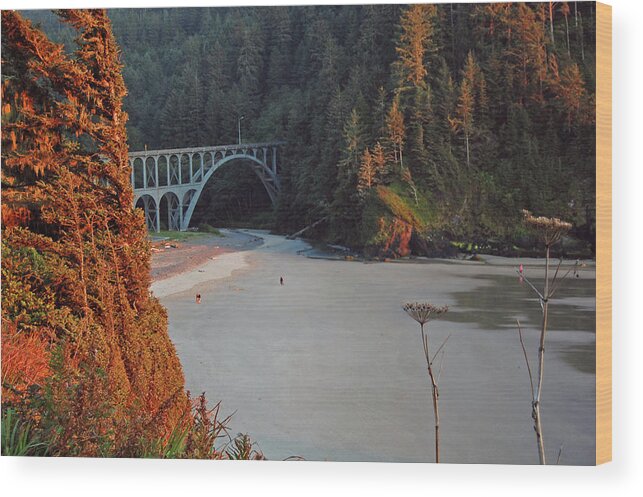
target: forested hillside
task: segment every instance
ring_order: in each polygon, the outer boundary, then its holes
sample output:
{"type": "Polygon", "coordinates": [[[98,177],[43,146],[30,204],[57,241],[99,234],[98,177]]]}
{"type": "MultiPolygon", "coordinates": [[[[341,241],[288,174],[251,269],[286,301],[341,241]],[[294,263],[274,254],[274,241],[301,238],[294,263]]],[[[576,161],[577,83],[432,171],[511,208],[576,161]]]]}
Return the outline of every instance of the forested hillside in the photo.
{"type": "MultiPolygon", "coordinates": [[[[436,252],[444,241],[492,243],[508,247],[521,238],[520,209],[566,218],[576,226],[572,234],[593,244],[595,219],[594,4],[574,2],[548,2],[536,4],[471,4],[175,9],[109,10],[116,38],[122,48],[123,73],[129,94],[125,99],[131,150],[236,143],[238,118],[243,115],[243,141],[283,139],[288,141],[281,160],[284,187],[272,220],[275,229],[291,233],[319,219],[329,217],[315,228],[315,236],[385,256],[436,252]]],[[[220,222],[236,201],[245,217],[269,207],[257,181],[236,181],[246,174],[231,168],[220,175],[230,188],[225,195],[205,192],[193,222],[220,222]]],[[[68,33],[43,12],[28,13],[56,38],[70,40],[68,33]]]]}

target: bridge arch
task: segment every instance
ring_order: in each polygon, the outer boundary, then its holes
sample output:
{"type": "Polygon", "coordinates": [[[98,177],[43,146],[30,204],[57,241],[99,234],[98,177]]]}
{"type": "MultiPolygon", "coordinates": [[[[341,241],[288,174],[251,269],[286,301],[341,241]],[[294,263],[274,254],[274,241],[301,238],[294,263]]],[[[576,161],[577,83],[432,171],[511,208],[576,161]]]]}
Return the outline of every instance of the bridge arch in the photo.
{"type": "Polygon", "coordinates": [[[190,164],[191,160],[189,155],[186,153],[180,154],[180,184],[187,184],[191,182],[190,168],[190,164]]]}
{"type": "Polygon", "coordinates": [[[180,162],[179,158],[176,154],[169,155],[169,178],[168,185],[181,185],[180,176],[180,162]]]}
{"type": "Polygon", "coordinates": [[[159,200],[159,225],[165,225],[169,231],[181,231],[182,219],[181,204],[178,195],[173,191],[169,191],[164,193],[159,200]]]}
{"type": "Polygon", "coordinates": [[[244,152],[243,154],[231,155],[225,157],[218,161],[215,165],[204,177],[204,183],[208,181],[208,180],[217,169],[229,162],[235,160],[248,160],[254,163],[252,168],[259,177],[266,188],[273,204],[276,199],[276,191],[268,187],[267,182],[268,180],[278,182],[278,179],[275,172],[274,172],[262,161],[253,155],[250,155],[244,152]],[[273,194],[275,195],[273,199],[273,194]]]}
{"type": "Polygon", "coordinates": [[[191,155],[191,183],[198,183],[202,181],[203,177],[203,170],[202,166],[203,162],[202,153],[198,152],[191,155]]]}
{"type": "Polygon", "coordinates": [[[143,209],[144,213],[146,226],[148,230],[153,231],[158,231],[159,226],[158,225],[158,212],[156,200],[155,201],[154,197],[148,194],[144,194],[137,199],[135,203],[135,207],[143,209]]]}
{"type": "Polygon", "coordinates": [[[144,162],[142,158],[135,158],[133,162],[133,179],[134,185],[133,185],[135,189],[140,188],[145,188],[145,171],[144,162]]]}
{"type": "MultiPolygon", "coordinates": [[[[189,227],[189,222],[191,218],[191,211],[188,215],[188,212],[193,203],[195,206],[201,193],[197,188],[193,188],[187,191],[186,191],[183,197],[181,206],[182,210],[182,218],[186,220],[186,224],[185,228],[189,227]]],[[[192,212],[194,209],[192,207],[192,212]]]]}
{"type": "Polygon", "coordinates": [[[216,161],[214,159],[215,153],[213,152],[206,152],[204,153],[203,162],[203,174],[205,175],[213,166],[216,161]]]}
{"type": "Polygon", "coordinates": [[[146,187],[156,187],[157,183],[157,176],[156,161],[154,157],[148,157],[145,161],[145,169],[146,187]]]}
{"type": "Polygon", "coordinates": [[[197,203],[204,188],[208,181],[217,170],[229,162],[236,160],[247,160],[253,163],[251,167],[262,183],[273,205],[275,204],[278,192],[277,188],[278,180],[271,170],[266,164],[253,155],[248,155],[244,150],[244,154],[235,154],[226,156],[217,162],[205,175],[201,184],[201,188],[191,197],[188,205],[184,205],[183,226],[183,230],[187,229],[197,203]]]}
{"type": "Polygon", "coordinates": [[[157,160],[158,180],[158,187],[169,186],[169,169],[168,160],[165,155],[160,155],[157,160]]]}

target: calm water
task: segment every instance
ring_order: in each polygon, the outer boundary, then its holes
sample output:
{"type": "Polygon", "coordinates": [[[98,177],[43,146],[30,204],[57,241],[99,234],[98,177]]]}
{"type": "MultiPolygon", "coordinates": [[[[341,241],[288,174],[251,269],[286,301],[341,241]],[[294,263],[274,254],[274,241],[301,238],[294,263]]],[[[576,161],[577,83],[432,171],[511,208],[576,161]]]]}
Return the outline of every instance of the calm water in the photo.
{"type": "MultiPolygon", "coordinates": [[[[480,281],[480,286],[468,291],[458,291],[451,294],[455,302],[451,311],[443,318],[448,321],[473,324],[477,327],[490,330],[507,329],[514,331],[517,329],[516,319],[520,319],[522,327],[540,328],[542,320],[542,311],[533,291],[526,283],[520,283],[517,276],[487,274],[475,276],[474,280],[480,281]]],[[[595,335],[595,279],[568,277],[562,282],[550,304],[548,324],[548,329],[560,332],[569,331],[573,332],[582,331],[595,335]]],[[[581,371],[595,374],[595,347],[591,339],[589,343],[570,344],[567,350],[563,351],[563,359],[581,371]]],[[[542,290],[545,278],[529,278],[537,288],[542,290]]]]}

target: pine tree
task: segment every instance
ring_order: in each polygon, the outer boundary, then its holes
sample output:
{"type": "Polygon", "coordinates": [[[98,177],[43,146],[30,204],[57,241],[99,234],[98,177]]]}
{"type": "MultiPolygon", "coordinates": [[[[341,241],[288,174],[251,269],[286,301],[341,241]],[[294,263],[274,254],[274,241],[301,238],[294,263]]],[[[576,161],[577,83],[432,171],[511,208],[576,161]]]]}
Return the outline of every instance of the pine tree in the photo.
{"type": "Polygon", "coordinates": [[[576,117],[582,122],[586,122],[587,118],[582,112],[585,103],[586,93],[584,82],[577,63],[566,67],[562,72],[557,97],[560,103],[566,119],[567,126],[571,127],[576,117]]]}
{"type": "Polygon", "coordinates": [[[270,39],[267,45],[269,51],[267,83],[271,86],[279,86],[288,83],[292,77],[291,66],[291,61],[292,39],[290,14],[288,7],[276,7],[269,9],[270,28],[270,39]]]}
{"type": "Polygon", "coordinates": [[[467,166],[469,169],[471,165],[470,152],[470,138],[473,130],[474,118],[473,116],[475,104],[474,97],[474,88],[479,78],[480,71],[471,52],[469,52],[463,73],[463,78],[460,85],[458,101],[455,111],[455,117],[450,119],[451,125],[455,132],[462,132],[464,136],[467,166]]]}
{"type": "Polygon", "coordinates": [[[331,209],[331,224],[339,239],[353,245],[357,244],[359,239],[359,223],[361,219],[361,213],[359,205],[358,176],[364,145],[364,129],[358,112],[353,109],[343,128],[344,145],[340,162],[338,163],[337,184],[331,209]]]}
{"type": "Polygon", "coordinates": [[[425,63],[425,56],[430,47],[434,31],[432,21],[436,14],[436,6],[429,4],[416,4],[409,7],[402,15],[400,22],[401,33],[396,48],[399,59],[399,67],[403,80],[409,82],[417,87],[425,85],[425,78],[427,74],[425,63]]]}
{"type": "Polygon", "coordinates": [[[571,11],[568,2],[562,2],[560,10],[563,15],[565,19],[565,26],[566,42],[567,54],[571,57],[570,45],[569,30],[569,25],[568,18],[571,11]]]}
{"type": "Polygon", "coordinates": [[[206,90],[205,99],[205,115],[207,139],[204,145],[234,143],[235,139],[234,133],[236,122],[235,111],[226,95],[230,88],[230,76],[228,70],[229,65],[227,54],[218,37],[209,46],[206,54],[205,77],[206,90]]]}
{"type": "Polygon", "coordinates": [[[405,139],[405,133],[404,118],[399,108],[398,99],[395,98],[387,116],[387,138],[393,149],[394,157],[394,161],[399,165],[400,171],[403,167],[403,147],[405,139]]]}
{"type": "Polygon", "coordinates": [[[490,116],[489,99],[488,95],[486,77],[485,79],[484,73],[480,72],[479,77],[477,84],[477,100],[476,113],[478,117],[478,121],[485,125],[489,125],[488,120],[490,116]]]}
{"type": "Polygon", "coordinates": [[[455,132],[461,131],[464,135],[466,154],[466,161],[467,167],[470,167],[470,137],[473,126],[473,110],[474,104],[472,91],[469,81],[465,79],[461,82],[458,102],[456,108],[456,117],[450,120],[455,132]]]}
{"type": "Polygon", "coordinates": [[[376,175],[376,171],[374,161],[370,151],[367,147],[362,156],[358,176],[358,185],[357,187],[359,192],[362,196],[375,185],[376,175]]]}
{"type": "Polygon", "coordinates": [[[387,132],[387,122],[386,124],[387,113],[386,108],[387,104],[386,99],[387,101],[386,91],[382,85],[378,88],[375,106],[376,110],[375,113],[376,117],[374,123],[375,128],[373,132],[374,136],[381,140],[385,139],[387,132]]]}
{"type": "Polygon", "coordinates": [[[552,46],[555,47],[554,28],[554,18],[553,20],[554,15],[555,5],[558,2],[554,2],[550,0],[548,3],[549,23],[550,34],[551,42],[552,46]]]}
{"type": "Polygon", "coordinates": [[[263,72],[263,58],[264,46],[260,28],[255,17],[250,14],[240,19],[241,25],[239,32],[239,42],[240,46],[238,56],[236,62],[239,87],[241,98],[238,103],[239,109],[238,113],[247,117],[251,115],[255,115],[259,104],[261,89],[261,79],[263,72]]]}
{"type": "Polygon", "coordinates": [[[384,149],[378,140],[373,148],[372,155],[373,166],[375,171],[375,177],[377,181],[383,181],[386,177],[388,173],[388,169],[386,157],[384,149]]]}

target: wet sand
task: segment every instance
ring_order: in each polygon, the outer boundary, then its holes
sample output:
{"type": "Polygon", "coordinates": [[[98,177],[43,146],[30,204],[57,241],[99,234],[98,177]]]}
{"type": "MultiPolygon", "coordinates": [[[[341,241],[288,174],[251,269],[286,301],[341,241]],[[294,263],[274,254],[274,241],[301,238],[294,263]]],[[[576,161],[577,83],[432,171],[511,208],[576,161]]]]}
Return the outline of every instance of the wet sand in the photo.
{"type": "MultiPolygon", "coordinates": [[[[368,263],[313,259],[298,254],[309,246],[304,242],[255,232],[265,243],[243,252],[224,254],[189,272],[154,284],[153,290],[168,309],[171,335],[182,362],[188,387],[195,395],[205,390],[211,401],[221,400],[225,413],[236,411],[231,424],[231,432],[248,432],[269,459],[282,459],[296,455],[315,460],[403,461],[433,461],[433,436],[430,392],[417,324],[400,309],[405,300],[426,300],[451,306],[446,318],[429,324],[429,337],[434,348],[450,333],[440,382],[441,454],[444,462],[537,464],[538,460],[530,414],[529,382],[514,322],[520,318],[533,368],[536,360],[540,308],[531,291],[519,283],[512,260],[490,264],[414,263],[368,263]],[[197,291],[202,294],[203,304],[193,302],[197,291]]],[[[551,305],[552,314],[548,339],[542,407],[545,442],[549,461],[554,463],[560,446],[564,445],[560,464],[594,464],[594,429],[595,268],[585,267],[577,277],[565,283],[551,305]]],[[[538,260],[526,269],[536,276],[538,260]]]]}

